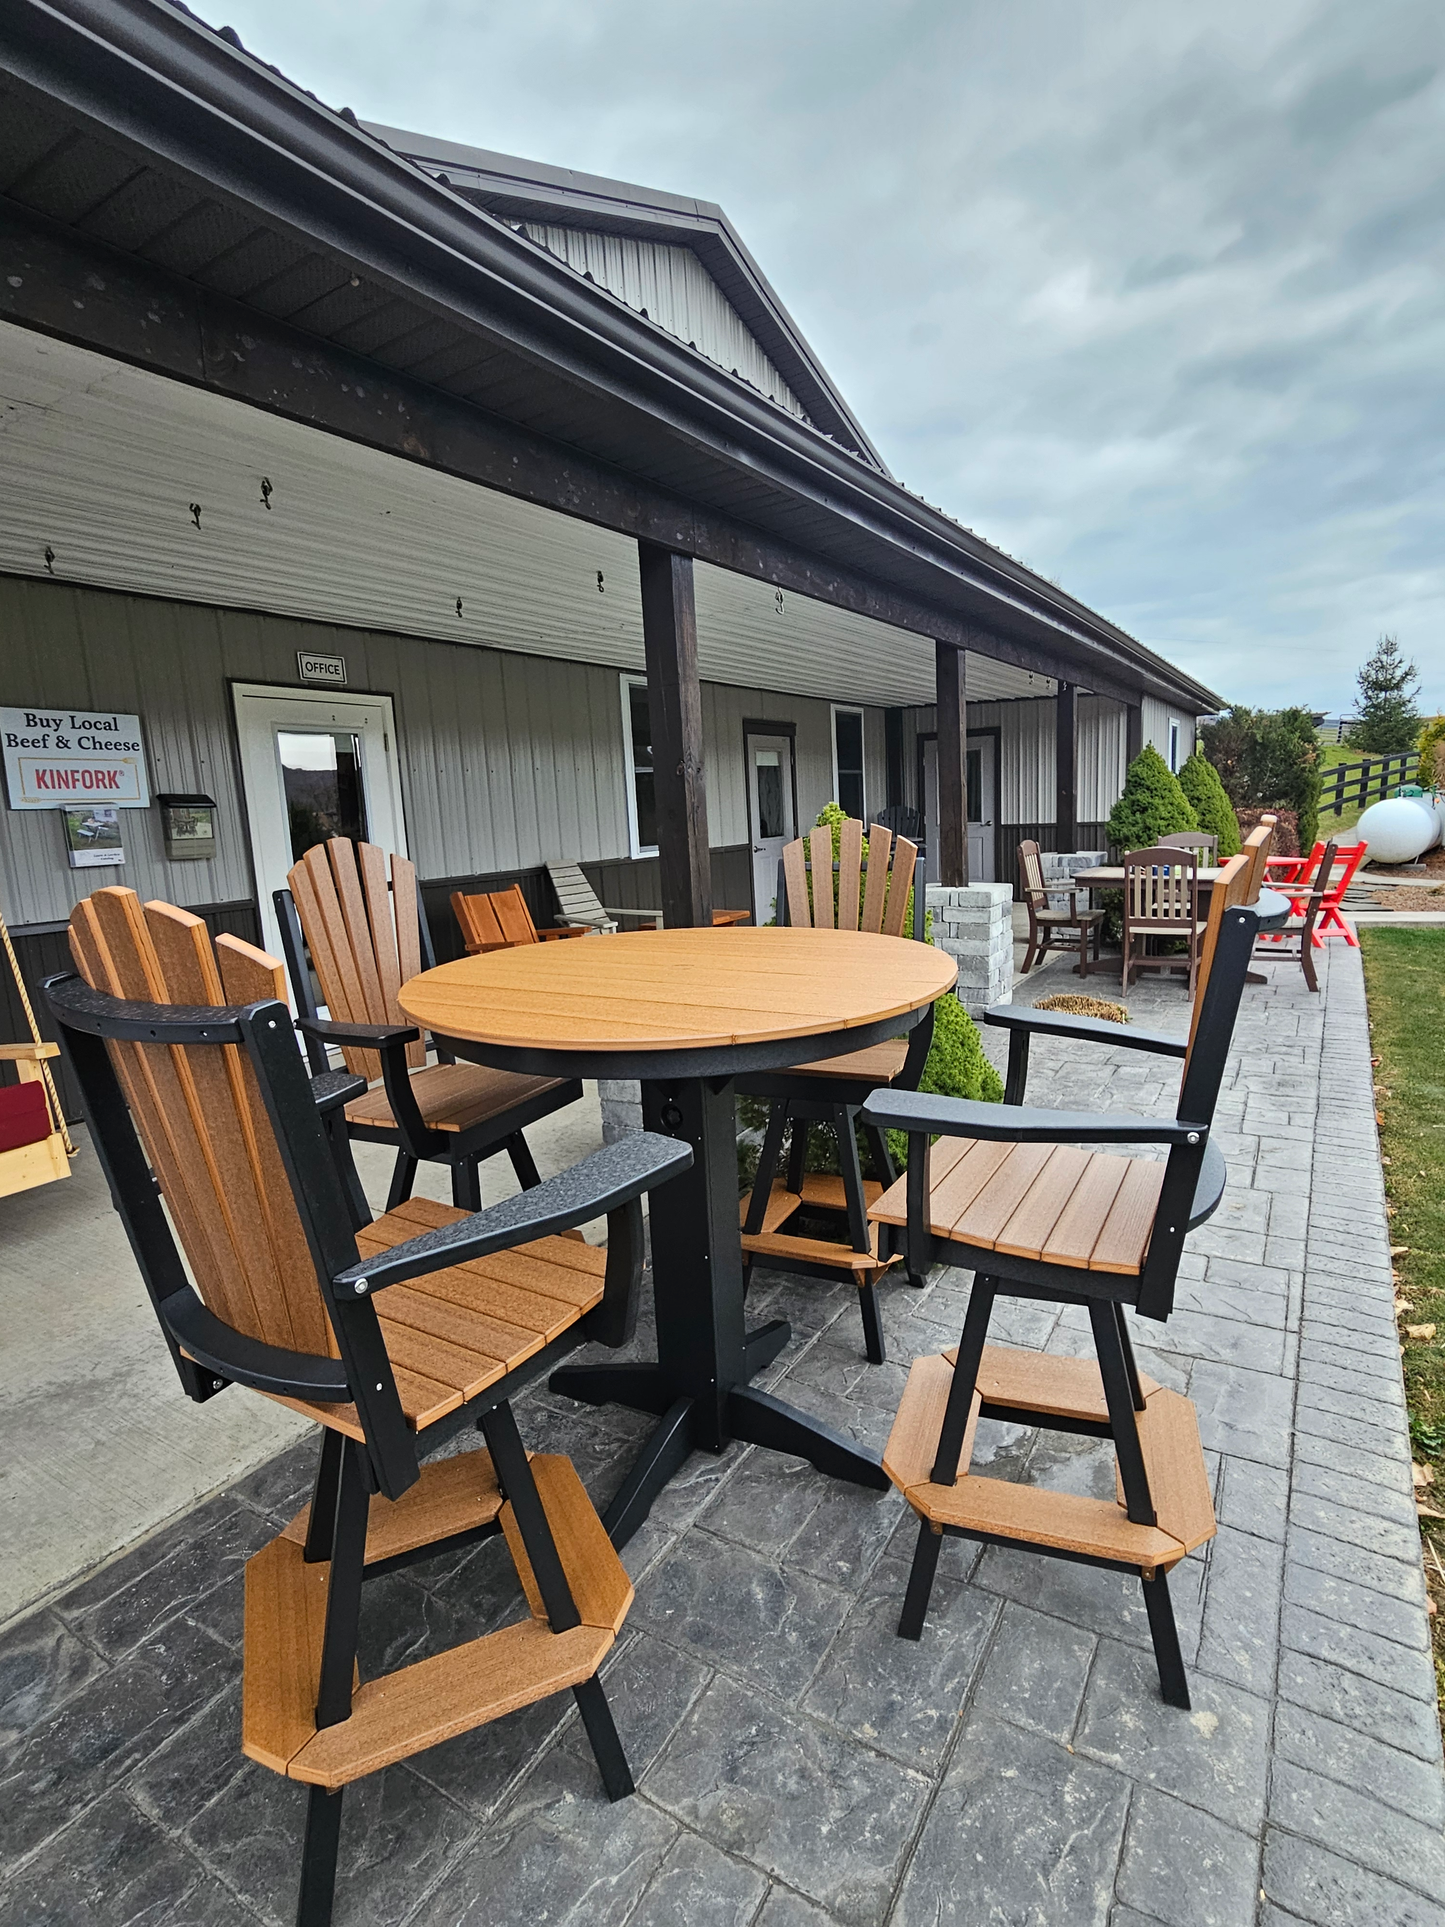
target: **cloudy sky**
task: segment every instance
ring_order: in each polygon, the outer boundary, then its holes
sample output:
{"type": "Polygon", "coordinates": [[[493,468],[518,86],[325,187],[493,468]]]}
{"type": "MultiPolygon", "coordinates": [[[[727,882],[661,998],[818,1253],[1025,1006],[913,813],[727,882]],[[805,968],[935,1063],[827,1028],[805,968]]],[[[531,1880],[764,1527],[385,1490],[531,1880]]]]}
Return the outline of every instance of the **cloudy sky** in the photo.
{"type": "Polygon", "coordinates": [[[721,202],[900,479],[1238,701],[1348,705],[1355,669],[1381,631],[1394,631],[1420,666],[1428,706],[1445,707],[1445,247],[1445,9],[1431,0],[971,0],[209,0],[208,16],[327,101],[367,118],[721,202]]]}

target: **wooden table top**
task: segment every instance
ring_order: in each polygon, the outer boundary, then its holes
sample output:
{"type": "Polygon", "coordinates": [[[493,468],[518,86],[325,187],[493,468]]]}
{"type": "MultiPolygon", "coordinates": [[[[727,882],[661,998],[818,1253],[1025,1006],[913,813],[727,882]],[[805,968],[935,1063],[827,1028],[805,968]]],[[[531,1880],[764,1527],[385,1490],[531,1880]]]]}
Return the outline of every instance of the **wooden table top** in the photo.
{"type": "Polygon", "coordinates": [[[863,933],[811,929],[734,927],[616,934],[561,944],[526,945],[457,960],[413,977],[400,991],[400,1006],[413,1021],[441,1035],[511,1048],[585,1052],[695,1050],[843,1031],[915,1012],[950,989],[957,975],[955,961],[941,950],[910,940],[863,933]]]}

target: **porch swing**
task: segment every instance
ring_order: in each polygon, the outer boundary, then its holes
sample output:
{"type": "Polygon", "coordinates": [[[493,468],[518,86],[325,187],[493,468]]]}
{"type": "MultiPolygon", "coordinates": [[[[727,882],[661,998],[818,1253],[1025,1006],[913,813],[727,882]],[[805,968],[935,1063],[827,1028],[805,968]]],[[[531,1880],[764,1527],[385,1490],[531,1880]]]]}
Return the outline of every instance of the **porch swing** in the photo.
{"type": "Polygon", "coordinates": [[[0,1088],[0,1198],[70,1176],[70,1162],[76,1148],[68,1132],[48,1060],[59,1055],[59,1045],[42,1039],[5,919],[0,914],[0,937],[31,1034],[30,1042],[0,1043],[0,1062],[14,1062],[20,1082],[0,1088]]]}

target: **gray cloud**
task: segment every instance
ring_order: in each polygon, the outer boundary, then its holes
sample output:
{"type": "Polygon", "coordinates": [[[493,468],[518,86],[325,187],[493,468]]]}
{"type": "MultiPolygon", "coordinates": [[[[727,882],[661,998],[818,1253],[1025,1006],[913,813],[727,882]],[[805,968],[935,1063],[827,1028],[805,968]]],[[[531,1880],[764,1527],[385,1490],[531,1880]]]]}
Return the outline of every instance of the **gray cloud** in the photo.
{"type": "Polygon", "coordinates": [[[1423,666],[1428,700],[1445,705],[1445,570],[1439,537],[1445,503],[1445,249],[1445,18],[1431,0],[1387,0],[1367,10],[1335,0],[1216,0],[1207,10],[1149,0],[1018,0],[1004,8],[974,0],[741,0],[542,0],[525,8],[467,0],[226,0],[245,44],[330,101],[383,121],[721,201],[902,480],[1239,700],[1348,702],[1354,668],[1381,629],[1395,630],[1423,666]]]}

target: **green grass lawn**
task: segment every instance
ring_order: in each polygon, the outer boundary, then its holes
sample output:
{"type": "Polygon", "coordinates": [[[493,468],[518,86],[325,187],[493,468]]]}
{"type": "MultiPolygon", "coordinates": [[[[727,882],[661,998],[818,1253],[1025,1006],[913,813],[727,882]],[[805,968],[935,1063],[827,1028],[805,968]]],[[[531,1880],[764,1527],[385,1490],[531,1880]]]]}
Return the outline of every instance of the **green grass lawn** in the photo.
{"type": "MultiPolygon", "coordinates": [[[[1414,1461],[1434,1476],[1417,1494],[1427,1507],[1445,1514],[1445,927],[1390,928],[1375,926],[1360,931],[1374,1055],[1377,1100],[1397,1285],[1397,1301],[1414,1461]]],[[[1445,1519],[1422,1518],[1427,1570],[1437,1609],[1434,1624],[1437,1676],[1445,1693],[1445,1519]]]]}

